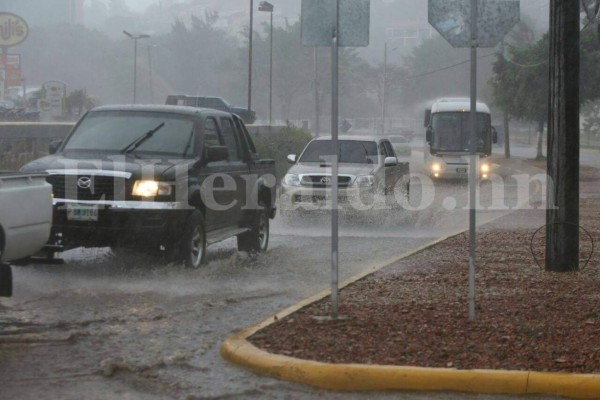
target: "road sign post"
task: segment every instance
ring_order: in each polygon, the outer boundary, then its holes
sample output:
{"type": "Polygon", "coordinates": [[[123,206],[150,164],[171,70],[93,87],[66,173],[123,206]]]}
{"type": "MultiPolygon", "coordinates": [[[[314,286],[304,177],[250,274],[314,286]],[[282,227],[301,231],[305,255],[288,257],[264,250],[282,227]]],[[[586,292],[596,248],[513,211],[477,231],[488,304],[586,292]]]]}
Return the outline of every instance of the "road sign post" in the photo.
{"type": "Polygon", "coordinates": [[[477,212],[476,208],[478,179],[477,168],[478,161],[477,150],[477,110],[476,106],[477,88],[477,47],[495,47],[520,19],[520,2],[516,0],[429,0],[429,23],[454,47],[471,48],[470,118],[471,122],[469,151],[470,155],[469,180],[469,235],[468,302],[469,320],[475,320],[475,281],[476,259],[476,242],[477,234],[476,230],[477,212]]]}
{"type": "Polygon", "coordinates": [[[369,42],[370,8],[370,0],[302,0],[301,13],[302,42],[304,46],[331,46],[332,61],[331,130],[332,141],[331,170],[332,178],[331,193],[331,319],[338,319],[339,238],[338,189],[338,156],[339,148],[338,143],[339,121],[338,76],[339,72],[338,59],[340,46],[353,47],[367,46],[369,42]]]}

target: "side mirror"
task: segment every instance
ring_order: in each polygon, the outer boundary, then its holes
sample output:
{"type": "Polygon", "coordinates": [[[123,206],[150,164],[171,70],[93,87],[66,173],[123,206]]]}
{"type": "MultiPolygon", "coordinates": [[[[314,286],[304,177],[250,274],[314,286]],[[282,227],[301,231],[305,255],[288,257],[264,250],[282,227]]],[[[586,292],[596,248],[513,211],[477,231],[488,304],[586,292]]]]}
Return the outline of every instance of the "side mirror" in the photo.
{"type": "Polygon", "coordinates": [[[205,157],[206,163],[222,161],[225,161],[229,159],[229,152],[226,146],[207,146],[205,150],[205,157]]]}
{"type": "Polygon", "coordinates": [[[291,154],[287,156],[287,161],[291,164],[295,164],[296,162],[297,156],[295,154],[291,154]]]}
{"type": "Polygon", "coordinates": [[[62,141],[58,140],[56,141],[52,141],[49,145],[49,154],[55,154],[58,150],[60,147],[62,143],[62,141]]]}
{"type": "Polygon", "coordinates": [[[497,144],[498,142],[498,134],[497,130],[493,127],[492,128],[492,140],[493,144],[497,144]]]}
{"type": "Polygon", "coordinates": [[[427,143],[431,143],[432,142],[433,134],[433,130],[431,126],[428,126],[426,130],[426,141],[427,143]]]}
{"type": "Polygon", "coordinates": [[[384,161],[384,166],[387,167],[396,166],[398,165],[398,161],[397,157],[386,157],[384,161]]]}

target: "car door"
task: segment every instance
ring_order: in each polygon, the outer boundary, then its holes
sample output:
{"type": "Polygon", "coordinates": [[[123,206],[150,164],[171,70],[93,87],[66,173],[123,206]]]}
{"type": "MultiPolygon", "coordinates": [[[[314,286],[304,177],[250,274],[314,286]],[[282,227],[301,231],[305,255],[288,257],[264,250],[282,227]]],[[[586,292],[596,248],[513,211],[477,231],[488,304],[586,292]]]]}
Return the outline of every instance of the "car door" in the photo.
{"type": "Polygon", "coordinates": [[[245,204],[246,200],[246,183],[243,177],[249,174],[250,170],[248,164],[245,159],[244,150],[244,145],[237,134],[234,122],[232,116],[222,116],[219,120],[223,138],[229,154],[228,173],[235,181],[236,185],[236,206],[231,211],[232,224],[239,225],[242,220],[242,208],[245,204]]]}
{"type": "MultiPolygon", "coordinates": [[[[206,225],[211,230],[233,225],[239,212],[240,205],[237,197],[237,187],[232,187],[235,183],[235,175],[240,166],[233,160],[228,159],[226,160],[208,162],[204,162],[202,169],[202,196],[204,204],[206,207],[206,225]],[[229,176],[234,179],[225,178],[223,174],[229,176]],[[230,183],[225,183],[227,179],[230,183]]],[[[207,149],[210,147],[223,146],[227,145],[220,127],[217,116],[207,116],[203,122],[203,133],[202,137],[203,149],[203,158],[206,159],[207,149]]]]}

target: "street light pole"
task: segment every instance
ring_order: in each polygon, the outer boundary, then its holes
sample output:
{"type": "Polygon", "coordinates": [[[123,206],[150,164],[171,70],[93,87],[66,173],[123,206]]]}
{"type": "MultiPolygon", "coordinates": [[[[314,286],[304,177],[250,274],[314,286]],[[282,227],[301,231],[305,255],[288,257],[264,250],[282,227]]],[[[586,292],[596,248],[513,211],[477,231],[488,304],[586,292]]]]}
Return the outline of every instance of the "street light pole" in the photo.
{"type": "Polygon", "coordinates": [[[153,81],[153,79],[152,60],[151,53],[151,49],[157,47],[156,45],[148,45],[148,58],[149,76],[149,80],[150,98],[152,105],[154,102],[153,81]]]}
{"type": "Polygon", "coordinates": [[[382,96],[382,129],[381,134],[385,136],[385,129],[386,107],[386,87],[387,81],[386,83],[387,77],[387,41],[384,44],[384,54],[383,73],[382,96]]]}
{"type": "Polygon", "coordinates": [[[137,103],[136,102],[136,97],[137,77],[137,41],[140,39],[150,38],[150,35],[144,34],[134,35],[124,30],[123,33],[130,38],[134,40],[134,51],[133,84],[133,104],[137,103]]]}
{"type": "Polygon", "coordinates": [[[250,13],[249,36],[249,50],[248,73],[248,102],[247,100],[248,107],[248,111],[252,110],[251,109],[252,87],[252,53],[253,31],[253,0],[250,0],[250,13]]]}
{"type": "Polygon", "coordinates": [[[261,1],[259,5],[259,11],[268,12],[270,13],[270,55],[269,78],[269,129],[271,129],[272,123],[272,81],[273,57],[273,15],[274,5],[266,1],[261,1]]]}

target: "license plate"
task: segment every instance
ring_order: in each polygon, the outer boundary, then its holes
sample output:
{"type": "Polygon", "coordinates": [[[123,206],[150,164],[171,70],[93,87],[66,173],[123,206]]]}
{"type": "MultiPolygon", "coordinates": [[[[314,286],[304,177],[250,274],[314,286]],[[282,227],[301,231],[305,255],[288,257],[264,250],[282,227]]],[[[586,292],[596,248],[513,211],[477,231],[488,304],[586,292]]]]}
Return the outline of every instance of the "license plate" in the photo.
{"type": "Polygon", "coordinates": [[[67,219],[73,221],[98,221],[98,206],[94,205],[73,205],[69,204],[67,207],[67,219]]]}
{"type": "Polygon", "coordinates": [[[466,174],[467,172],[467,168],[458,168],[456,169],[457,173],[466,174]]]}

